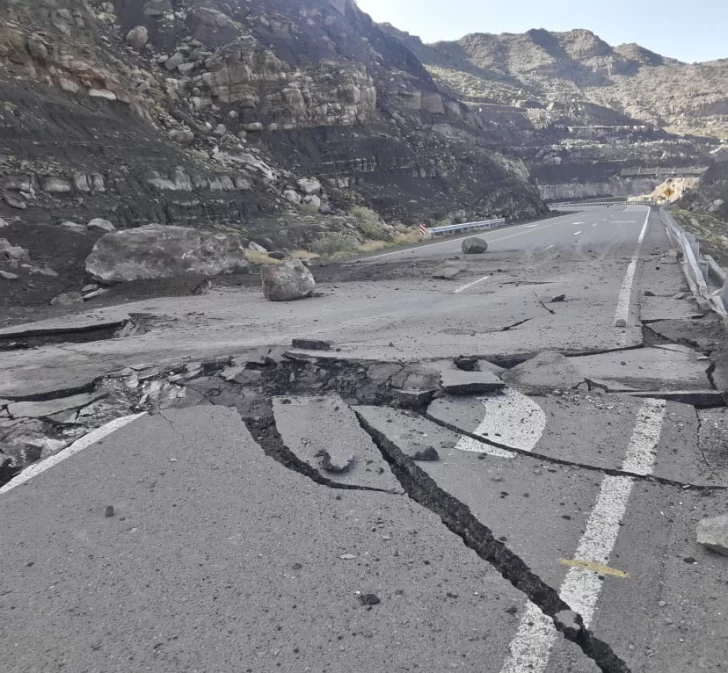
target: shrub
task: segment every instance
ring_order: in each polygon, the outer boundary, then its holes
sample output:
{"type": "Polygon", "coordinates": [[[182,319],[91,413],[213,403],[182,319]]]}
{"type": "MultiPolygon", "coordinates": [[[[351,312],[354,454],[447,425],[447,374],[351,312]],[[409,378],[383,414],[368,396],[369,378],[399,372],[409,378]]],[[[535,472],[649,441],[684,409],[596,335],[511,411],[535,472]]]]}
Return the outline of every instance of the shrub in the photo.
{"type": "Polygon", "coordinates": [[[322,236],[311,245],[311,250],[315,253],[325,257],[332,257],[355,253],[358,249],[358,241],[354,236],[339,232],[332,232],[322,236]]]}
{"type": "Polygon", "coordinates": [[[373,240],[391,240],[391,233],[385,228],[376,212],[368,208],[360,206],[355,206],[350,211],[350,215],[358,221],[359,228],[366,238],[373,240]]]}

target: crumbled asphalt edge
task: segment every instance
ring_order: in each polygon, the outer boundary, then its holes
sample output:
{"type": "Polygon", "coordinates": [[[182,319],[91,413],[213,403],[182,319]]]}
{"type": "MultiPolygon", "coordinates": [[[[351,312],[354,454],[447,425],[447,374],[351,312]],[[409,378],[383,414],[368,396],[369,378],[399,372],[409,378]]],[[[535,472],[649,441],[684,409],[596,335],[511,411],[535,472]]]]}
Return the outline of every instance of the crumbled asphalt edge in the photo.
{"type": "Polygon", "coordinates": [[[474,551],[497,570],[501,576],[526,595],[543,613],[552,618],[555,627],[569,640],[573,642],[605,673],[630,673],[628,666],[609,646],[584,627],[582,616],[576,617],[580,629],[569,628],[556,617],[559,613],[573,609],[560,598],[558,591],[544,582],[539,576],[532,572],[523,560],[495,537],[491,531],[475,517],[467,506],[442,489],[397,446],[383,434],[370,425],[362,415],[355,412],[361,426],[370,436],[408,496],[413,500],[438,516],[451,531],[462,539],[466,546],[474,551]]]}
{"type": "Polygon", "coordinates": [[[489,446],[509,451],[518,455],[549,463],[591,471],[610,476],[628,477],[636,480],[660,483],[664,485],[703,491],[728,490],[728,485],[699,485],[680,481],[654,475],[646,475],[618,469],[580,463],[514,447],[494,441],[467,431],[431,415],[426,411],[420,411],[419,414],[425,419],[452,432],[462,435],[489,446]]]}

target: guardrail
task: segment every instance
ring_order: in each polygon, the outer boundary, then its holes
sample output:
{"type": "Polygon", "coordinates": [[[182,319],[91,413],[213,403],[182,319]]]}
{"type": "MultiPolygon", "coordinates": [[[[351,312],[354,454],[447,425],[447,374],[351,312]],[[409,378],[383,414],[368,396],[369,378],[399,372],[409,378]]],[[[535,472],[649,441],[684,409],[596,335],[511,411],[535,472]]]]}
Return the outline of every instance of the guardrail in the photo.
{"type": "Polygon", "coordinates": [[[608,202],[599,202],[577,203],[570,202],[560,203],[554,203],[548,204],[551,210],[581,210],[589,208],[602,208],[614,206],[622,206],[628,203],[625,201],[610,201],[608,202]]]}
{"type": "Polygon", "coordinates": [[[434,237],[436,236],[459,231],[467,231],[471,230],[496,228],[507,225],[506,219],[500,219],[485,220],[481,221],[449,225],[429,229],[429,233],[434,237]]]}
{"type": "Polygon", "coordinates": [[[669,212],[661,207],[660,215],[669,237],[673,243],[679,248],[683,255],[681,264],[692,293],[697,297],[703,298],[719,315],[724,316],[728,315],[728,284],[726,284],[726,273],[710,258],[701,258],[699,243],[693,235],[686,232],[677,224],[669,212]],[[715,276],[721,286],[719,290],[711,292],[708,285],[711,273],[715,276]]]}

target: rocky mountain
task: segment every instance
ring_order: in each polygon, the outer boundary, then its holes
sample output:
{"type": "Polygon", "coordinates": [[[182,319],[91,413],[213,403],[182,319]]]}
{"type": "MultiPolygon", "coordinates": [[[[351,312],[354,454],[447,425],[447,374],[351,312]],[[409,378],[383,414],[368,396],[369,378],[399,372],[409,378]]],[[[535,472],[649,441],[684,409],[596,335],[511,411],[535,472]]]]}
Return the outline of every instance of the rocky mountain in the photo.
{"type": "Polygon", "coordinates": [[[613,47],[588,30],[554,32],[538,29],[522,34],[470,34],[457,41],[427,45],[417,38],[385,24],[384,29],[399,39],[419,57],[437,81],[459,94],[463,100],[507,104],[530,99],[545,107],[552,102],[587,101],[613,110],[628,117],[681,133],[704,133],[720,135],[728,133],[728,91],[725,86],[728,76],[728,59],[708,63],[687,64],[652,52],[636,44],[627,44],[613,47]]]}
{"type": "Polygon", "coordinates": [[[349,0],[0,0],[0,155],[0,217],[53,225],[103,216],[122,228],[153,222],[232,227],[253,236],[265,235],[277,245],[302,246],[321,230],[351,226],[330,216],[345,213],[353,203],[366,202],[390,220],[496,215],[520,219],[540,214],[544,207],[522,161],[504,149],[491,147],[481,136],[475,115],[457,98],[441,90],[411,51],[381,30],[349,0]],[[448,133],[437,132],[437,122],[447,122],[448,133]],[[311,215],[321,213],[312,226],[311,215]]]}

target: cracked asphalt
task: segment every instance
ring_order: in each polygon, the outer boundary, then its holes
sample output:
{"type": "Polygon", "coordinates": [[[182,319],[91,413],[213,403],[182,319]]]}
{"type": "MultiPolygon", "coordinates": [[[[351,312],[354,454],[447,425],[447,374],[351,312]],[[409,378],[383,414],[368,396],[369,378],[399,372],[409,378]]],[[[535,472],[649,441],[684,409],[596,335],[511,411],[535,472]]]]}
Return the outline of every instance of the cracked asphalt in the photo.
{"type": "Polygon", "coordinates": [[[251,671],[468,671],[509,673],[721,671],[726,667],[726,560],[695,543],[697,521],[728,511],[728,427],[723,392],[714,388],[712,356],[724,335],[691,298],[657,213],[635,206],[617,206],[486,233],[489,253],[466,259],[469,268],[451,282],[430,277],[438,263],[459,253],[459,241],[447,240],[327,268],[320,297],[288,304],[268,304],[252,289],[222,288],[205,297],[161,298],[116,305],[0,331],[0,341],[9,344],[49,332],[30,348],[8,347],[0,370],[0,450],[30,468],[0,482],[0,598],[3,671],[251,671]],[[505,371],[546,349],[568,355],[569,377],[555,365],[553,385],[537,391],[498,380],[505,371]],[[134,313],[145,314],[148,333],[109,340],[109,327],[134,313]],[[318,352],[290,349],[292,338],[331,340],[335,350],[318,352]],[[99,326],[97,341],[63,340],[63,332],[99,326]],[[473,355],[476,372],[461,377],[452,358],[473,355]],[[453,382],[463,379],[475,392],[465,395],[453,382]]]}

